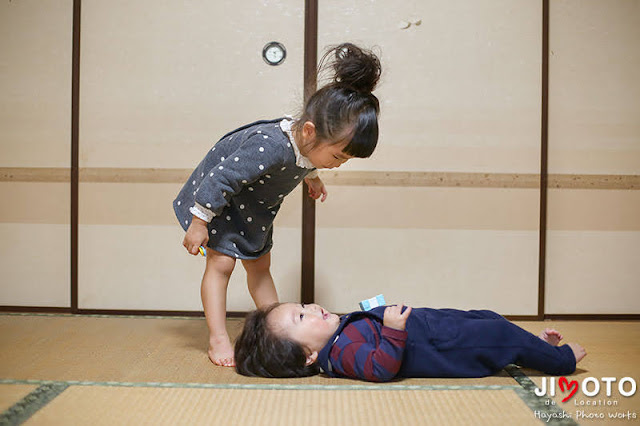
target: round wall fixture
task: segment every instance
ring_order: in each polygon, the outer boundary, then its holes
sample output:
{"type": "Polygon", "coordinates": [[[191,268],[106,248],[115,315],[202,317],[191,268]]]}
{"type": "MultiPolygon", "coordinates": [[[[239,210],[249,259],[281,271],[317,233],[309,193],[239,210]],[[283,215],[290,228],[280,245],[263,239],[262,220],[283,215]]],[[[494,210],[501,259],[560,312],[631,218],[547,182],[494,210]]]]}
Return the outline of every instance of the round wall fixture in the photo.
{"type": "Polygon", "coordinates": [[[279,65],[283,63],[286,57],[286,51],[285,46],[278,42],[273,41],[266,44],[263,49],[262,54],[264,61],[268,64],[274,66],[279,65]]]}

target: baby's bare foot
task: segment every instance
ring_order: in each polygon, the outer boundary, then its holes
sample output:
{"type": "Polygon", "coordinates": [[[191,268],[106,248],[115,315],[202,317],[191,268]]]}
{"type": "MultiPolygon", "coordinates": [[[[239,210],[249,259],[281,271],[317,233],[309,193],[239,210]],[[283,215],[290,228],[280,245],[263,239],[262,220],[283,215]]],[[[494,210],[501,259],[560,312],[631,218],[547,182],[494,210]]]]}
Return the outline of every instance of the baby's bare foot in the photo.
{"type": "Polygon", "coordinates": [[[554,329],[550,328],[546,328],[546,329],[542,331],[540,335],[538,337],[541,339],[554,346],[557,346],[559,342],[563,339],[563,337],[559,332],[554,329]]]}
{"type": "Polygon", "coordinates": [[[210,359],[215,365],[231,367],[235,367],[234,350],[227,335],[224,336],[214,337],[210,337],[209,349],[208,350],[208,355],[210,359]]]}
{"type": "Polygon", "coordinates": [[[567,343],[567,344],[572,350],[576,359],[576,363],[580,362],[587,354],[585,349],[580,345],[576,343],[567,343]]]}

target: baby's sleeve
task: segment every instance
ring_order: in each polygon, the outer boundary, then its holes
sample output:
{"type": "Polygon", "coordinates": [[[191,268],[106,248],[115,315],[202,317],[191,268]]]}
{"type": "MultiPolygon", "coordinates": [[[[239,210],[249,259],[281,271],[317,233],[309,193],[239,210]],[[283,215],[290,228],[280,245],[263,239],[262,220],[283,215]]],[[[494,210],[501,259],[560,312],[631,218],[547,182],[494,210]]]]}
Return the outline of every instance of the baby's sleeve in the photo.
{"type": "Polygon", "coordinates": [[[398,372],[401,366],[407,338],[407,332],[403,330],[397,330],[382,326],[380,340],[375,343],[366,338],[366,333],[351,324],[342,331],[349,337],[341,342],[339,338],[330,351],[331,363],[336,372],[344,376],[370,381],[381,382],[392,380],[398,372]]]}
{"type": "MultiPolygon", "coordinates": [[[[190,209],[192,213],[207,221],[220,214],[230,199],[241,191],[244,186],[250,184],[266,174],[273,173],[284,165],[286,152],[283,146],[273,136],[261,133],[256,133],[243,142],[236,150],[226,157],[221,157],[212,169],[205,172],[203,179],[195,189],[196,193],[195,198],[196,205],[190,209]]],[[[216,155],[214,150],[210,155],[216,155]]]]}

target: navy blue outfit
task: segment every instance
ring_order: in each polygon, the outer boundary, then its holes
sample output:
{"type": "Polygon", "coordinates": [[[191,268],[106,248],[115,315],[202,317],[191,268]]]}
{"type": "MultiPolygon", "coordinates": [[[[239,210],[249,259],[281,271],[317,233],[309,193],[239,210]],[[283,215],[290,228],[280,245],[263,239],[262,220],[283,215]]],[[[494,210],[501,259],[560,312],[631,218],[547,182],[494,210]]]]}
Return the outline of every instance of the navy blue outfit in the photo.
{"type": "Polygon", "coordinates": [[[291,141],[280,125],[281,119],[260,121],[246,125],[227,134],[220,139],[195,169],[173,203],[175,214],[183,229],[187,230],[193,217],[191,208],[196,205],[210,216],[208,226],[209,236],[208,247],[234,258],[247,259],[256,259],[267,253],[272,247],[273,222],[284,198],[313,170],[296,165],[296,155],[291,141]]]}
{"type": "Polygon", "coordinates": [[[394,377],[481,377],[495,374],[507,365],[513,363],[552,375],[564,375],[574,373],[576,366],[575,356],[568,345],[554,346],[510,322],[495,312],[484,310],[463,311],[452,309],[414,308],[408,318],[404,332],[383,326],[384,306],[365,312],[356,312],[343,316],[337,331],[318,355],[319,366],[330,376],[358,378],[363,380],[382,381],[390,380],[394,377]]]}

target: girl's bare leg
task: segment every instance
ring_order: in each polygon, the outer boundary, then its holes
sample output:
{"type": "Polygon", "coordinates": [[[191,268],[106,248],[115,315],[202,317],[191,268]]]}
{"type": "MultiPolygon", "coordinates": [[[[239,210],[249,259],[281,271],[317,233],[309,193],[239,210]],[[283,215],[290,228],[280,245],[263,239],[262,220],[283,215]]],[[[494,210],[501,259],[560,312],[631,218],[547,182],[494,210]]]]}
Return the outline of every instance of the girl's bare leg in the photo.
{"type": "Polygon", "coordinates": [[[257,308],[260,308],[278,302],[277,292],[270,271],[270,252],[257,259],[247,260],[242,261],[247,273],[248,288],[251,295],[257,308]]]}
{"type": "Polygon", "coordinates": [[[201,295],[207,324],[209,331],[209,343],[208,354],[210,359],[214,364],[222,366],[235,366],[233,347],[226,331],[226,301],[228,282],[235,265],[235,259],[211,249],[207,249],[207,258],[205,272],[202,280],[201,295]]]}

